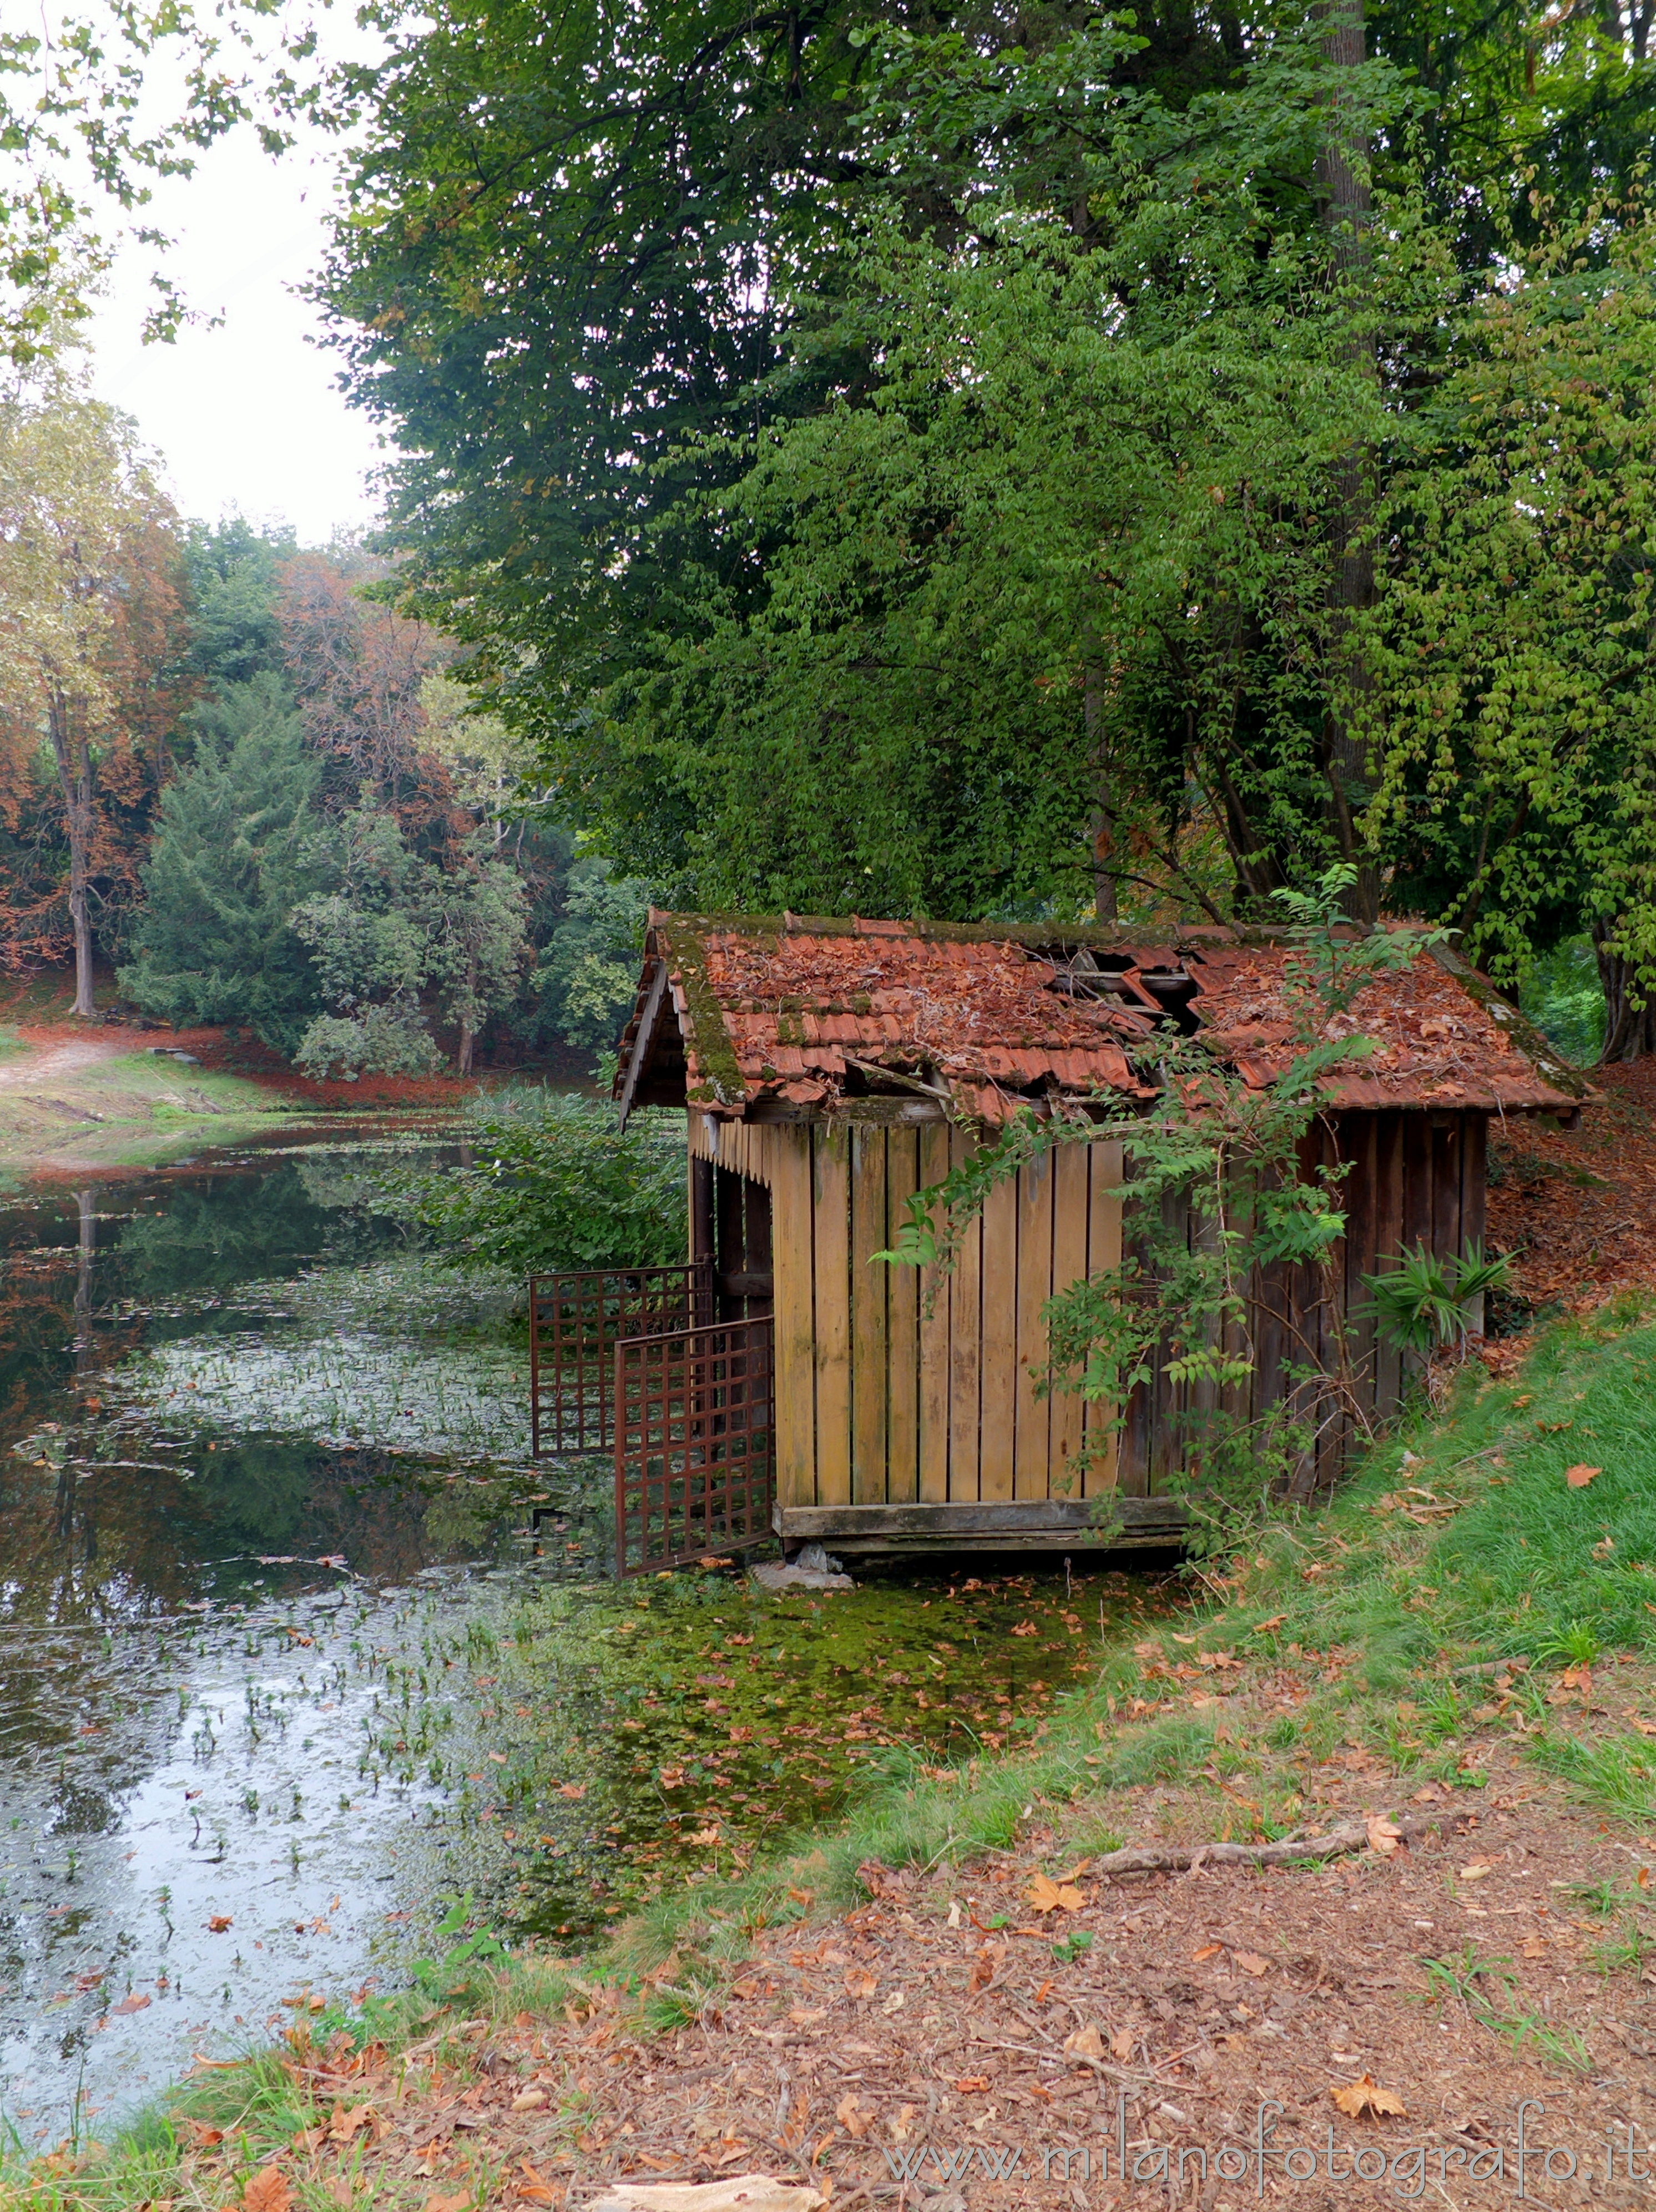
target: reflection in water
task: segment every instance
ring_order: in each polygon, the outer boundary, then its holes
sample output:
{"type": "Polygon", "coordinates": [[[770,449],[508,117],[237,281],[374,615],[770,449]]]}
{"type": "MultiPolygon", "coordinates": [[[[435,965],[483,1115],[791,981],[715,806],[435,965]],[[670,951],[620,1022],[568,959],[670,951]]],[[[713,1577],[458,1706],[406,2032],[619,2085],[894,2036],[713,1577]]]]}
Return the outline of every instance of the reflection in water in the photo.
{"type": "Polygon", "coordinates": [[[283,1286],[356,1280],[354,1270],[393,1249],[387,1225],[355,1207],[367,1164],[359,1152],[245,1160],[52,1194],[0,1214],[0,2094],[27,2140],[59,2134],[77,2084],[98,2107],[163,2085],[201,2048],[263,2037],[307,1975],[336,1990],[369,1972],[405,1880],[417,1898],[440,1881],[445,1789],[429,1774],[388,1776],[366,1752],[390,1668],[437,1670],[456,1632],[503,1604],[511,1582],[489,1571],[521,1556],[498,1498],[485,1488],[456,1502],[453,1468],[401,1448],[328,1449],[302,1436],[247,1434],[137,1401],[123,1381],[144,1348],[254,1345],[276,1359],[295,1323],[283,1286]]]}

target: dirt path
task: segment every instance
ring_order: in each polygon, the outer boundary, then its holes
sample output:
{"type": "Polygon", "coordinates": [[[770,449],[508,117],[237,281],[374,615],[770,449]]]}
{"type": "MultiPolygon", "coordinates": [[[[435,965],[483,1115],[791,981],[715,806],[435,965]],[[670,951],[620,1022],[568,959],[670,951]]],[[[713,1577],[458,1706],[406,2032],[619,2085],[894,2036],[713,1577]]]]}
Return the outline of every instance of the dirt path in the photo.
{"type": "Polygon", "coordinates": [[[26,1038],[30,1047],[28,1057],[16,1061],[0,1061],[0,1091],[29,1091],[57,1083],[92,1066],[134,1049],[135,1037],[125,1031],[109,1031],[39,1047],[26,1038]]]}

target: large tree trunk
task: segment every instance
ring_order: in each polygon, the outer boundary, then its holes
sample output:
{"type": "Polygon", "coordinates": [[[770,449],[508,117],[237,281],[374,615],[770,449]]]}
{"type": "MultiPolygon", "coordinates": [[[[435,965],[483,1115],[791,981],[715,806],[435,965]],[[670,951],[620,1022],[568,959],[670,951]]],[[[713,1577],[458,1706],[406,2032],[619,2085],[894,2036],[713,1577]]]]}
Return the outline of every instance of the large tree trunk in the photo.
{"type": "MultiPolygon", "coordinates": [[[[1357,617],[1373,604],[1372,456],[1364,447],[1355,447],[1335,469],[1330,524],[1330,700],[1325,719],[1324,742],[1335,833],[1343,857],[1359,866],[1359,878],[1346,903],[1354,918],[1373,923],[1379,912],[1379,872],[1364,856],[1356,820],[1373,795],[1373,780],[1360,719],[1371,681],[1353,631],[1357,617]]],[[[1330,237],[1334,275],[1347,289],[1361,283],[1369,265],[1368,229],[1373,210],[1366,143],[1341,80],[1343,72],[1361,69],[1367,58],[1363,0],[1324,0],[1320,43],[1330,71],[1327,131],[1316,164],[1316,178],[1330,237]]],[[[1360,326],[1349,342],[1349,360],[1371,378],[1378,374],[1374,333],[1360,326]]]]}
{"type": "Polygon", "coordinates": [[[1609,951],[1595,929],[1594,945],[1606,1003],[1606,1030],[1601,1057],[1604,1061],[1632,1061],[1656,1053],[1656,995],[1637,981],[1635,964],[1620,954],[1609,951]]]}
{"type": "Polygon", "coordinates": [[[93,989],[93,935],[89,915],[88,885],[94,823],[90,748],[83,729],[77,732],[77,703],[60,690],[52,691],[47,724],[64,805],[70,859],[70,909],[75,944],[76,993],[72,1012],[77,1018],[92,1018],[95,1014],[93,989]]]}

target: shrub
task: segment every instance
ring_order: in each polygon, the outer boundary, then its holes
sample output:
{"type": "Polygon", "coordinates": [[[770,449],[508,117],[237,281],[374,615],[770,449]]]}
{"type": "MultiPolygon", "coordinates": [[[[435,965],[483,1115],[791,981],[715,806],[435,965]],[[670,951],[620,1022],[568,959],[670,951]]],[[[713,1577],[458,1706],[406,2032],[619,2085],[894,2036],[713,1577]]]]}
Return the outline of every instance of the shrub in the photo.
{"type": "Polygon", "coordinates": [[[667,1265],[684,1260],[688,1241],[683,1115],[663,1112],[636,1113],[624,1133],[608,1103],[539,1086],[496,1093],[477,1105],[462,1125],[462,1140],[472,1158],[435,1174],[395,1173],[381,1185],[387,1209],[418,1226],[443,1256],[459,1266],[502,1267],[516,1274],[587,1267],[667,1265]]]}

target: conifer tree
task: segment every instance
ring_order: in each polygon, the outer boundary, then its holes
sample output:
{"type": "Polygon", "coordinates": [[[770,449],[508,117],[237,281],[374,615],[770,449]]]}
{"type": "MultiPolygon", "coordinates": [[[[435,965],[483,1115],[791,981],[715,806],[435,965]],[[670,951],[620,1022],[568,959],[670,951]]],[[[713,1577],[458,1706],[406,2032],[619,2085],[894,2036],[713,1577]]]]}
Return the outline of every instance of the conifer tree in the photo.
{"type": "Polygon", "coordinates": [[[247,1023],[271,1044],[290,1051],[320,1004],[315,971],[288,917],[318,885],[313,798],[319,769],[302,745],[300,718],[281,679],[269,671],[224,689],[195,712],[197,758],[163,794],[161,824],[144,875],[149,905],[135,936],[136,959],[119,972],[121,988],[142,1006],[178,1023],[247,1023]]]}

